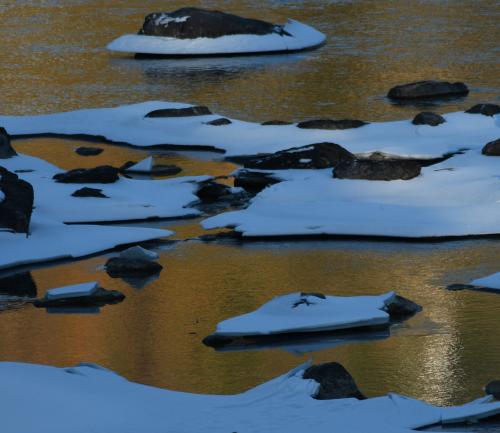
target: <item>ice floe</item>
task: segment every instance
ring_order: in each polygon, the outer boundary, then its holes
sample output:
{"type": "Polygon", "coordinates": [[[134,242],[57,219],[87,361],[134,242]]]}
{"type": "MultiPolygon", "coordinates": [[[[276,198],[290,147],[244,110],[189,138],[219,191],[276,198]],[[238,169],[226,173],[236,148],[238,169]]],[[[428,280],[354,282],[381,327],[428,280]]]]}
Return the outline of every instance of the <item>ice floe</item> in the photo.
{"type": "Polygon", "coordinates": [[[475,286],[479,286],[488,288],[500,291],[500,273],[496,273],[491,275],[477,279],[474,280],[469,283],[475,286]]]}
{"type": "Polygon", "coordinates": [[[97,282],[90,282],[88,283],[84,283],[67,286],[48,290],[45,295],[48,300],[53,300],[67,298],[87,296],[91,295],[97,290],[99,286],[97,282]]]}
{"type": "Polygon", "coordinates": [[[93,364],[83,364],[70,368],[60,368],[32,364],[1,362],[0,367],[0,379],[3,391],[0,403],[2,410],[2,430],[11,433],[39,433],[42,425],[44,431],[55,433],[86,433],[90,431],[97,433],[175,432],[204,433],[236,432],[245,433],[279,432],[300,433],[311,431],[318,433],[345,432],[368,433],[409,433],[426,426],[458,422],[474,422],[500,413],[500,403],[489,396],[456,407],[437,407],[415,399],[394,394],[360,400],[353,398],[343,398],[331,400],[320,400],[313,398],[319,390],[320,384],[315,380],[302,378],[309,365],[302,365],[287,373],[240,394],[232,395],[201,395],[156,388],[130,382],[111,371],[93,364]],[[118,409],[110,411],[110,402],[118,409]],[[82,416],[82,407],[88,416],[82,416]]]}

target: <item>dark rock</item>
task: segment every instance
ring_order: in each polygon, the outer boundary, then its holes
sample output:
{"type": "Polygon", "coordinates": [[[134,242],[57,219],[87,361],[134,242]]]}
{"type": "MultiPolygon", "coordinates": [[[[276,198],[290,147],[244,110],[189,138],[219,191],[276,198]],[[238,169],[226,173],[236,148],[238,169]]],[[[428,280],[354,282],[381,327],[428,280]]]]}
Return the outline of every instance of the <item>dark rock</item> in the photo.
{"type": "Polygon", "coordinates": [[[158,36],[165,36],[183,39],[191,39],[203,37],[210,38],[215,38],[226,35],[247,34],[264,35],[274,33],[281,35],[289,35],[281,26],[259,20],[246,18],[222,12],[202,9],[191,7],[185,7],[172,12],[167,12],[153,13],[146,16],[143,26],[139,34],[158,36]]]}
{"type": "Polygon", "coordinates": [[[198,239],[205,242],[211,242],[221,240],[241,240],[241,233],[232,230],[228,231],[224,231],[213,234],[208,234],[202,235],[197,238],[198,239]]]}
{"type": "Polygon", "coordinates": [[[223,347],[233,342],[233,338],[224,336],[216,335],[209,335],[202,340],[203,344],[204,344],[209,347],[218,348],[223,347]]]}
{"type": "Polygon", "coordinates": [[[326,297],[324,294],[316,292],[301,292],[300,295],[302,297],[312,296],[317,297],[321,299],[326,299],[326,297]]]}
{"type": "Polygon", "coordinates": [[[93,156],[98,155],[103,152],[104,149],[95,147],[79,147],[74,151],[78,154],[82,156],[93,156]]]}
{"type": "Polygon", "coordinates": [[[219,118],[206,123],[207,125],[218,126],[220,126],[227,125],[232,123],[230,119],[224,118],[219,118]]]}
{"type": "Polygon", "coordinates": [[[231,188],[226,185],[211,181],[207,182],[204,182],[198,190],[196,194],[202,202],[206,202],[211,203],[216,201],[222,197],[227,196],[231,194],[230,189],[231,188]]]}
{"type": "Polygon", "coordinates": [[[118,257],[113,257],[108,260],[105,265],[106,271],[112,278],[116,278],[124,276],[145,276],[159,273],[163,268],[160,264],[153,261],[142,259],[130,259],[118,257]]]}
{"type": "Polygon", "coordinates": [[[495,398],[495,399],[500,400],[500,380],[493,380],[486,385],[485,390],[486,394],[491,395],[495,398]]]}
{"type": "Polygon", "coordinates": [[[17,297],[28,297],[33,298],[37,296],[37,287],[32,277],[30,272],[22,272],[0,278],[0,294],[12,296],[17,297]]]}
{"type": "Polygon", "coordinates": [[[145,117],[148,118],[155,118],[178,117],[184,117],[197,116],[212,115],[211,111],[205,106],[191,106],[193,107],[181,108],[159,109],[148,113],[145,117]]]}
{"type": "Polygon", "coordinates": [[[440,115],[435,113],[429,112],[421,112],[415,116],[412,122],[415,125],[423,125],[438,126],[438,125],[446,122],[446,120],[440,115]]]}
{"type": "Polygon", "coordinates": [[[500,138],[493,141],[489,142],[484,146],[482,150],[482,154],[490,156],[500,156],[500,138]]]}
{"type": "Polygon", "coordinates": [[[293,123],[291,122],[284,121],[278,120],[269,120],[271,121],[266,121],[260,124],[264,126],[279,125],[290,125],[293,123]]]}
{"type": "Polygon", "coordinates": [[[406,319],[420,311],[422,311],[422,307],[414,302],[408,299],[398,295],[396,295],[392,301],[386,305],[385,311],[390,315],[391,319],[397,321],[401,320],[406,319]]]}
{"type": "Polygon", "coordinates": [[[303,379],[314,379],[320,386],[314,398],[320,400],[326,400],[348,398],[355,398],[361,400],[366,398],[359,390],[354,380],[348,371],[340,364],[336,362],[331,362],[312,366],[306,369],[303,375],[303,379]]]}
{"type": "Polygon", "coordinates": [[[27,182],[21,179],[15,174],[0,166],[0,191],[3,193],[4,197],[0,204],[0,227],[9,229],[21,233],[28,233],[33,206],[34,196],[33,187],[27,182]]]}
{"type": "Polygon", "coordinates": [[[39,299],[34,302],[34,306],[39,308],[79,306],[102,306],[102,305],[119,303],[125,299],[125,295],[119,291],[113,290],[107,290],[103,288],[98,288],[92,295],[88,296],[71,297],[56,299],[47,299],[46,297],[39,299]]]}
{"type": "Polygon", "coordinates": [[[329,119],[313,119],[315,120],[304,121],[297,124],[297,128],[310,129],[316,129],[339,130],[358,128],[369,123],[360,120],[350,119],[343,119],[339,120],[329,119]]]}
{"type": "Polygon", "coordinates": [[[478,104],[465,111],[466,113],[473,114],[480,114],[488,116],[493,116],[500,113],[500,107],[499,105],[486,103],[487,104],[478,104]]]}
{"type": "Polygon", "coordinates": [[[241,187],[251,194],[256,194],[261,191],[268,186],[275,184],[281,181],[268,173],[258,172],[244,170],[240,170],[237,174],[234,181],[234,187],[241,187]]]}
{"type": "Polygon", "coordinates": [[[115,183],[119,178],[118,173],[118,169],[108,165],[87,169],[76,169],[57,174],[53,177],[57,182],[64,183],[115,183]]]}
{"type": "Polygon", "coordinates": [[[446,288],[451,291],[471,290],[474,290],[476,286],[468,284],[462,284],[456,283],[458,284],[452,284],[447,286],[446,288]]]}
{"type": "Polygon", "coordinates": [[[103,194],[101,189],[97,189],[86,187],[77,190],[71,194],[74,197],[87,197],[104,198],[108,198],[107,196],[103,194]]]}
{"type": "Polygon", "coordinates": [[[16,151],[15,151],[11,145],[10,137],[9,135],[4,128],[0,127],[0,159],[6,159],[17,155],[16,151]]]}
{"type": "Polygon", "coordinates": [[[421,165],[418,161],[402,159],[384,160],[359,159],[351,161],[344,161],[340,163],[333,169],[333,178],[346,179],[385,180],[383,181],[398,180],[408,180],[420,175],[421,165]]]}
{"type": "Polygon", "coordinates": [[[444,81],[436,81],[428,80],[426,81],[420,81],[396,86],[390,89],[388,93],[388,97],[394,99],[407,99],[430,98],[438,97],[467,95],[469,91],[466,85],[461,82],[452,83],[444,81]]]}
{"type": "Polygon", "coordinates": [[[243,165],[247,168],[251,168],[267,170],[284,169],[319,169],[333,167],[343,161],[350,161],[354,159],[354,155],[342,147],[337,144],[324,142],[285,150],[261,157],[256,157],[253,159],[247,159],[243,165]]]}

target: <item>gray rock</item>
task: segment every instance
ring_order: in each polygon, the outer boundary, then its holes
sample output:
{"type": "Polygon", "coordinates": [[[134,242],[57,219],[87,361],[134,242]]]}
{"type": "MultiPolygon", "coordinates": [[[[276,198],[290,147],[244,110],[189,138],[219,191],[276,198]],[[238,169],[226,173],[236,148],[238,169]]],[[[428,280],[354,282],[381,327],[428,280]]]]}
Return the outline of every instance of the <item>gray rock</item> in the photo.
{"type": "Polygon", "coordinates": [[[429,98],[453,96],[467,95],[469,91],[466,85],[461,82],[452,83],[444,81],[439,81],[428,80],[424,81],[420,81],[396,86],[390,89],[387,96],[392,99],[408,99],[429,98]]]}
{"type": "Polygon", "coordinates": [[[500,156],[500,138],[493,141],[489,142],[483,147],[482,152],[483,155],[492,156],[500,156]]]}
{"type": "Polygon", "coordinates": [[[421,112],[415,116],[412,122],[415,125],[421,125],[438,126],[438,125],[446,122],[446,120],[440,115],[435,113],[429,112],[421,112]]]}
{"type": "Polygon", "coordinates": [[[34,194],[32,185],[25,181],[20,179],[16,174],[9,171],[3,167],[0,167],[0,191],[3,193],[4,197],[0,204],[0,227],[9,229],[19,233],[28,233],[33,208],[34,194]]]}
{"type": "Polygon", "coordinates": [[[161,109],[155,110],[146,114],[145,118],[158,118],[179,117],[202,116],[212,114],[208,107],[204,106],[191,106],[193,107],[179,108],[161,109]]]}
{"type": "Polygon", "coordinates": [[[359,390],[353,378],[347,370],[340,364],[336,362],[323,363],[325,364],[314,365],[306,369],[303,375],[303,379],[314,379],[320,386],[314,398],[320,400],[326,400],[348,398],[356,398],[360,400],[367,399],[359,390]]]}
{"type": "Polygon", "coordinates": [[[418,161],[401,159],[385,160],[359,159],[351,161],[343,161],[336,166],[333,171],[333,177],[341,179],[357,179],[386,181],[397,180],[408,180],[419,176],[421,171],[421,165],[418,161]]]}
{"type": "Polygon", "coordinates": [[[53,176],[53,179],[60,183],[115,183],[119,178],[118,173],[118,169],[108,165],[104,165],[88,169],[81,168],[68,171],[64,173],[60,173],[53,176]]]}
{"type": "Polygon", "coordinates": [[[480,114],[488,116],[493,116],[500,113],[500,106],[495,104],[486,103],[484,104],[478,104],[465,111],[466,113],[473,114],[480,114]]]}
{"type": "Polygon", "coordinates": [[[0,127],[0,159],[6,159],[17,155],[16,151],[13,148],[11,144],[10,137],[9,135],[4,128],[0,127]]]}
{"type": "Polygon", "coordinates": [[[352,119],[343,119],[339,120],[329,119],[315,119],[301,122],[297,124],[297,128],[308,129],[315,129],[338,130],[342,130],[347,129],[358,128],[362,126],[367,125],[369,123],[360,120],[352,119]]]}

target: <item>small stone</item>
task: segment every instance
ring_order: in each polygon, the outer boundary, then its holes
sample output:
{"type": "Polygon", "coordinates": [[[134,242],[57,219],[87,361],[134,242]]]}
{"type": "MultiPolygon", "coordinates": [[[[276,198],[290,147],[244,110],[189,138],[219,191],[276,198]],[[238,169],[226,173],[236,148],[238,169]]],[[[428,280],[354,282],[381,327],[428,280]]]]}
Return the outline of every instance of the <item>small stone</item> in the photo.
{"type": "Polygon", "coordinates": [[[493,380],[486,385],[485,390],[486,394],[491,395],[495,398],[495,399],[500,400],[500,380],[493,380]]]}
{"type": "Polygon", "coordinates": [[[71,194],[74,197],[85,197],[104,198],[108,198],[107,196],[103,194],[101,189],[90,188],[88,187],[84,187],[80,189],[75,191],[71,194]]]}
{"type": "Polygon", "coordinates": [[[232,123],[230,119],[224,118],[219,118],[205,123],[208,125],[217,126],[221,126],[230,124],[232,123]]]}
{"type": "Polygon", "coordinates": [[[98,155],[102,153],[104,149],[95,147],[80,147],[75,150],[75,151],[78,155],[85,156],[94,156],[98,155]]]}
{"type": "Polygon", "coordinates": [[[342,130],[347,129],[358,128],[362,126],[367,125],[369,123],[360,120],[352,119],[343,119],[339,120],[329,119],[313,119],[315,120],[304,121],[297,124],[297,128],[308,129],[315,129],[338,130],[342,130]]]}
{"type": "Polygon", "coordinates": [[[429,112],[421,112],[415,116],[412,122],[415,125],[421,125],[438,126],[438,125],[446,122],[446,120],[440,115],[435,113],[429,112]]]}
{"type": "Polygon", "coordinates": [[[482,152],[483,155],[492,156],[500,156],[500,138],[493,141],[489,142],[483,147],[482,152]]]}
{"type": "Polygon", "coordinates": [[[150,112],[144,117],[148,118],[155,118],[178,117],[182,117],[199,116],[208,115],[212,114],[208,107],[204,106],[194,106],[190,107],[173,109],[175,108],[165,109],[161,109],[150,112]]]}
{"type": "Polygon", "coordinates": [[[4,128],[0,127],[0,159],[6,159],[17,155],[16,151],[14,149],[11,144],[10,136],[4,128]]]}
{"type": "Polygon", "coordinates": [[[294,123],[286,121],[278,120],[272,120],[261,123],[261,125],[266,126],[273,126],[290,125],[294,123]]]}
{"type": "Polygon", "coordinates": [[[485,103],[487,104],[478,104],[465,111],[466,113],[473,114],[480,114],[488,116],[493,116],[500,113],[500,106],[495,104],[485,103]]]}

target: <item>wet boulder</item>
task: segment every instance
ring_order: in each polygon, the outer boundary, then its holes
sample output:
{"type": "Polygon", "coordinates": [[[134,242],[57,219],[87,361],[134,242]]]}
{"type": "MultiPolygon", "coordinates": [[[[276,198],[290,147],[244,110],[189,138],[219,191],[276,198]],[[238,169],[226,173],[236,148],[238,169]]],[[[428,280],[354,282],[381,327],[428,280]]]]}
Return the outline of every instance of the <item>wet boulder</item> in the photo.
{"type": "Polygon", "coordinates": [[[493,380],[486,385],[485,390],[486,394],[491,395],[495,398],[495,399],[500,400],[500,380],[493,380]]]}
{"type": "Polygon", "coordinates": [[[358,128],[362,126],[367,125],[369,123],[360,120],[352,119],[342,119],[338,120],[332,119],[315,119],[311,120],[305,121],[297,123],[297,127],[303,129],[314,129],[337,130],[342,130],[347,129],[358,128]]]}
{"type": "Polygon", "coordinates": [[[104,194],[103,194],[101,189],[90,188],[88,187],[84,187],[82,188],[77,190],[72,193],[71,196],[84,198],[84,197],[105,198],[109,198],[104,194]]]}
{"type": "Polygon", "coordinates": [[[223,36],[240,34],[263,35],[275,33],[281,35],[289,35],[281,26],[271,23],[255,19],[244,18],[239,16],[218,11],[202,9],[193,7],[185,7],[172,12],[164,12],[154,13],[147,15],[139,34],[155,36],[163,36],[181,39],[208,38],[215,38],[223,36]]]}
{"type": "Polygon", "coordinates": [[[0,159],[6,159],[17,155],[16,151],[14,149],[11,144],[10,136],[6,131],[4,128],[0,127],[0,159]]]}
{"type": "Polygon", "coordinates": [[[244,164],[245,168],[250,168],[266,170],[285,169],[318,169],[334,167],[342,161],[350,161],[354,159],[354,155],[342,147],[337,144],[324,142],[300,147],[292,148],[264,156],[246,160],[244,164]]]}
{"type": "Polygon", "coordinates": [[[482,153],[483,155],[492,156],[500,156],[500,138],[493,141],[487,143],[482,149],[482,153]]]}
{"type": "Polygon", "coordinates": [[[347,370],[340,364],[336,362],[331,362],[322,364],[310,366],[303,372],[303,379],[314,379],[320,386],[313,398],[320,400],[327,400],[349,398],[355,398],[360,400],[367,399],[359,390],[353,378],[347,370]]]}
{"type": "Polygon", "coordinates": [[[102,153],[104,149],[96,147],[87,147],[81,146],[83,147],[78,147],[75,151],[78,155],[83,156],[94,156],[98,155],[102,153]]]}
{"type": "Polygon", "coordinates": [[[192,107],[180,108],[176,108],[160,109],[149,112],[145,117],[148,118],[155,118],[186,117],[197,116],[212,115],[211,111],[205,106],[190,106],[192,107]]]}
{"type": "Polygon", "coordinates": [[[279,120],[269,120],[271,121],[266,121],[261,123],[261,125],[266,126],[277,126],[290,125],[293,123],[291,122],[279,120]]]}
{"type": "Polygon", "coordinates": [[[467,95],[469,91],[465,83],[459,82],[452,83],[445,81],[441,81],[427,80],[425,81],[420,81],[396,86],[390,89],[387,96],[392,99],[407,99],[430,98],[467,95]]]}
{"type": "Polygon", "coordinates": [[[496,115],[500,113],[500,106],[496,104],[484,103],[486,104],[477,104],[465,111],[466,113],[473,114],[480,114],[488,116],[492,116],[496,115]]]}
{"type": "Polygon", "coordinates": [[[26,297],[33,298],[37,296],[37,287],[35,281],[34,281],[30,272],[20,272],[0,278],[0,295],[6,295],[12,297],[26,297]]]}
{"type": "Polygon", "coordinates": [[[132,276],[147,276],[157,274],[164,268],[160,264],[148,259],[138,259],[122,257],[112,257],[106,262],[105,267],[107,273],[113,278],[132,276]]]}
{"type": "Polygon", "coordinates": [[[422,311],[422,307],[414,302],[410,300],[399,295],[395,295],[391,301],[387,303],[385,310],[390,316],[392,321],[398,321],[406,319],[412,316],[418,312],[422,311]]]}
{"type": "Polygon", "coordinates": [[[282,181],[268,173],[251,171],[245,170],[240,170],[236,175],[234,181],[234,186],[243,188],[246,191],[251,194],[256,194],[261,191],[268,186],[278,183],[282,181]]]}
{"type": "Polygon", "coordinates": [[[119,170],[116,168],[108,165],[104,165],[88,169],[81,168],[68,171],[64,173],[59,173],[53,176],[53,179],[60,183],[115,183],[119,178],[118,174],[119,170]]]}
{"type": "Polygon", "coordinates": [[[230,119],[224,118],[219,118],[205,123],[208,125],[217,126],[222,126],[227,125],[232,123],[230,119]]]}
{"type": "Polygon", "coordinates": [[[410,180],[420,175],[421,169],[421,165],[418,161],[403,159],[389,159],[385,160],[369,159],[358,159],[351,161],[345,161],[338,164],[333,171],[333,177],[340,179],[358,179],[383,181],[400,180],[410,180]]]}
{"type": "Polygon", "coordinates": [[[212,181],[208,181],[201,184],[196,194],[202,202],[207,203],[212,203],[225,196],[229,196],[231,194],[231,190],[229,186],[212,181]]]}
{"type": "Polygon", "coordinates": [[[446,122],[446,120],[440,115],[435,113],[429,112],[421,112],[415,116],[412,122],[415,125],[422,125],[437,126],[441,124],[446,122]]]}
{"type": "Polygon", "coordinates": [[[32,184],[20,179],[16,174],[9,171],[3,167],[0,167],[0,228],[6,228],[15,232],[22,233],[28,233],[33,208],[34,194],[32,184]]]}
{"type": "Polygon", "coordinates": [[[48,295],[35,301],[33,305],[38,308],[51,308],[74,307],[102,306],[108,304],[113,304],[121,302],[125,299],[125,295],[119,291],[113,290],[108,290],[97,286],[92,292],[92,293],[79,296],[67,296],[49,297],[48,295]]]}

